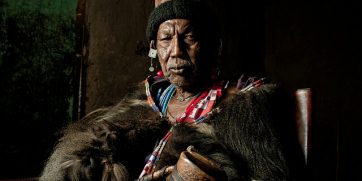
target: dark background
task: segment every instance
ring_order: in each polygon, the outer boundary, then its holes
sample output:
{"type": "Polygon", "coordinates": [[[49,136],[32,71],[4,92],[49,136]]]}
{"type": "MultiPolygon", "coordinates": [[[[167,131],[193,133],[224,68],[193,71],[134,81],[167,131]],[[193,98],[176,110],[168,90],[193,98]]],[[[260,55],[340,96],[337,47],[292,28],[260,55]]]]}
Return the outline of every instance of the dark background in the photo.
{"type": "MultiPolygon", "coordinates": [[[[208,0],[217,13],[222,29],[223,48],[220,65],[223,74],[226,78],[234,80],[244,73],[250,75],[266,75],[275,81],[280,82],[291,90],[308,87],[313,90],[313,111],[311,137],[312,143],[308,173],[310,180],[362,180],[361,153],[361,95],[361,41],[361,1],[324,0],[304,1],[274,0],[270,1],[234,1],[208,0]]],[[[98,1],[78,0],[77,13],[72,32],[76,36],[64,38],[74,41],[74,50],[59,47],[57,43],[51,45],[64,51],[57,57],[64,62],[55,67],[72,67],[72,72],[65,75],[60,74],[57,79],[49,79],[48,83],[31,84],[38,88],[48,89],[49,94],[32,94],[36,101],[36,96],[45,98],[43,102],[30,101],[4,96],[5,84],[1,81],[1,106],[11,98],[14,105],[44,105],[36,111],[42,118],[34,117],[34,110],[21,108],[2,109],[4,117],[1,128],[9,131],[1,135],[1,145],[11,151],[2,152],[0,178],[37,176],[43,163],[57,136],[53,134],[69,121],[74,120],[97,108],[115,104],[126,93],[127,87],[143,80],[148,74],[149,60],[146,55],[148,50],[145,38],[145,29],[148,15],[153,7],[153,0],[112,0],[98,1]],[[14,122],[13,115],[23,115],[20,123],[27,122],[27,126],[20,131],[14,122]],[[58,94],[62,104],[48,98],[58,94]],[[57,109],[63,111],[60,115],[48,114],[57,109]],[[8,159],[10,154],[16,160],[16,164],[8,159]],[[64,106],[46,106],[50,102],[64,106]],[[66,80],[67,84],[50,84],[66,80]],[[17,145],[14,152],[11,148],[11,144],[17,145]],[[40,136],[46,143],[38,143],[40,136]],[[33,159],[28,159],[32,155],[39,155],[33,159]],[[74,109],[69,116],[69,107],[74,109]],[[17,135],[20,139],[11,139],[17,135]],[[24,112],[30,112],[28,117],[24,112]]],[[[12,80],[13,73],[4,74],[9,68],[2,63],[0,66],[1,80],[12,80]],[[6,78],[2,75],[11,75],[6,78]]],[[[39,48],[34,48],[21,58],[10,58],[17,61],[30,59],[31,52],[38,52],[39,48]]],[[[19,88],[16,95],[26,92],[27,88],[19,88]]],[[[32,79],[39,80],[39,73],[34,72],[32,79]]],[[[44,37],[40,29],[34,36],[44,37]]],[[[55,39],[52,35],[40,42],[55,39]]],[[[43,59],[54,63],[54,57],[43,59]]],[[[10,49],[0,47],[3,52],[9,52],[10,49]]],[[[16,35],[6,34],[7,40],[16,35]]],[[[2,62],[7,59],[1,51],[2,62]]],[[[21,80],[19,86],[30,80],[21,80]]],[[[29,47],[35,47],[31,42],[29,47]]],[[[50,51],[43,54],[55,53],[50,51]]],[[[29,22],[27,19],[19,21],[29,22]]],[[[51,71],[57,72],[60,68],[51,71]]]]}
{"type": "Polygon", "coordinates": [[[49,154],[58,135],[58,130],[72,120],[72,109],[74,81],[74,74],[76,35],[75,31],[76,1],[49,0],[0,0],[0,123],[0,179],[27,177],[33,177],[39,174],[44,161],[49,154]]]}

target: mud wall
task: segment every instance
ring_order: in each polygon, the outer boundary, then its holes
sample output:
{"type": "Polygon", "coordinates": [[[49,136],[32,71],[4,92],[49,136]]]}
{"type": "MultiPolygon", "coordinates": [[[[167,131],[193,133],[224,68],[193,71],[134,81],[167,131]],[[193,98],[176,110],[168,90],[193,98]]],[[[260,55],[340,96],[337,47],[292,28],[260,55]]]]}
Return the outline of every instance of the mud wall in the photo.
{"type": "Polygon", "coordinates": [[[146,76],[148,72],[149,59],[145,56],[142,56],[142,47],[145,42],[145,29],[148,15],[154,5],[151,1],[117,0],[107,0],[103,1],[86,1],[85,6],[85,14],[86,32],[89,36],[85,45],[86,52],[85,69],[86,73],[85,82],[86,84],[83,96],[84,96],[85,110],[86,113],[100,107],[112,105],[121,99],[122,95],[126,94],[126,88],[132,84],[142,81],[146,76]]]}

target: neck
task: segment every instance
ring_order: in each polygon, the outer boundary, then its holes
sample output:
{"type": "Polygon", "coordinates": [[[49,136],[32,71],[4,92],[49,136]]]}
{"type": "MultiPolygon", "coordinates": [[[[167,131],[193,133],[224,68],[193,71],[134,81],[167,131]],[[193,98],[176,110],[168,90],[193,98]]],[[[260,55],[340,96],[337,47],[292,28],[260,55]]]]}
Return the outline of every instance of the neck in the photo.
{"type": "Polygon", "coordinates": [[[181,102],[187,102],[193,98],[198,94],[199,90],[197,89],[184,89],[180,87],[176,87],[176,88],[173,98],[178,101],[181,102]]]}
{"type": "Polygon", "coordinates": [[[174,84],[175,86],[175,92],[173,96],[174,99],[179,101],[180,102],[185,102],[186,100],[190,100],[199,93],[212,84],[212,80],[210,79],[200,79],[204,81],[196,81],[190,85],[188,86],[178,86],[174,84]]]}

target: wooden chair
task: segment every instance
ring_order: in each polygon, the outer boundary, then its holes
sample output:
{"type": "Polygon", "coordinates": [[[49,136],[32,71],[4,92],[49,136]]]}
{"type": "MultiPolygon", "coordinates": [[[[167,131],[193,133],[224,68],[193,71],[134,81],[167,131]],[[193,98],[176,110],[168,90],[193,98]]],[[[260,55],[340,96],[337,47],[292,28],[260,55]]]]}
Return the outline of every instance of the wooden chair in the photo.
{"type": "Polygon", "coordinates": [[[311,141],[310,129],[311,125],[312,105],[312,92],[310,88],[305,88],[301,89],[297,89],[295,92],[296,114],[296,124],[298,136],[298,140],[303,152],[305,160],[305,163],[308,164],[308,157],[310,153],[311,148],[311,144],[310,139],[311,141]]]}

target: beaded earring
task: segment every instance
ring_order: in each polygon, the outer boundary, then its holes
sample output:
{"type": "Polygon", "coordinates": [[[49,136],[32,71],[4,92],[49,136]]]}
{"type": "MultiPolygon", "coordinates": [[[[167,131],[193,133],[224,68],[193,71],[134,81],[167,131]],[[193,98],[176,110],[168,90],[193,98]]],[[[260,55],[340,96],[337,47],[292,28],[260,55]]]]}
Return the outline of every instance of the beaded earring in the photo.
{"type": "Polygon", "coordinates": [[[155,69],[153,65],[153,59],[155,59],[157,55],[157,50],[152,48],[153,46],[154,41],[152,40],[150,44],[150,49],[148,55],[149,56],[151,60],[149,69],[150,72],[153,72],[155,69]]]}

